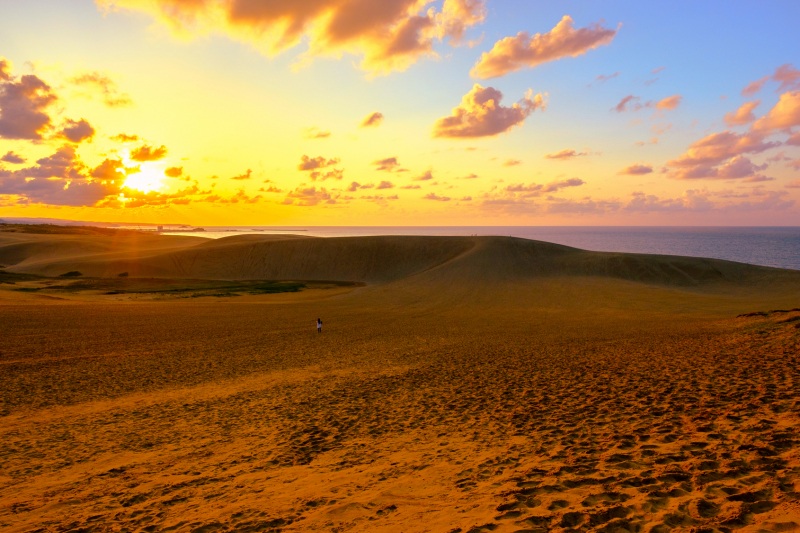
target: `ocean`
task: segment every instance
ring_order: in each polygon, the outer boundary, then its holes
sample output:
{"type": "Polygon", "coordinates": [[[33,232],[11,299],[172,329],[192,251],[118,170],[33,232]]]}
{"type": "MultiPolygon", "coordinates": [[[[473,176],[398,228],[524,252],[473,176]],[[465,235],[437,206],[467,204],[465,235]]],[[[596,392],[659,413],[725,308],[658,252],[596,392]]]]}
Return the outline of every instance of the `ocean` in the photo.
{"type": "MultiPolygon", "coordinates": [[[[555,243],[588,250],[600,251],[689,256],[722,259],[758,265],[800,270],[800,227],[620,227],[598,226],[476,226],[472,227],[374,226],[300,226],[286,227],[264,226],[205,226],[204,231],[188,234],[211,238],[219,238],[239,234],[280,234],[293,233],[318,237],[343,237],[381,235],[486,236],[490,235],[518,237],[555,243]]],[[[164,234],[172,234],[167,227],[164,234]]],[[[183,235],[187,232],[174,233],[183,235]]]]}

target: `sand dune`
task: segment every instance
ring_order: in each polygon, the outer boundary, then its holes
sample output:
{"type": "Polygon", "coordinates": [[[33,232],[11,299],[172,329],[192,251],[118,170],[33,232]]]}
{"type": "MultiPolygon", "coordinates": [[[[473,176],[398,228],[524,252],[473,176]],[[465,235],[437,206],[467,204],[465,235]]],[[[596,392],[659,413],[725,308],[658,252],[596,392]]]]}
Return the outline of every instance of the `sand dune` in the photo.
{"type": "Polygon", "coordinates": [[[258,279],[331,280],[376,283],[394,281],[423,274],[430,279],[450,284],[501,281],[511,282],[546,276],[598,276],[652,284],[689,287],[725,282],[738,284],[793,279],[800,274],[718,260],[669,256],[590,252],[553,244],[508,237],[432,237],[414,236],[398,237],[314,238],[291,236],[245,235],[200,242],[191,238],[171,238],[152,236],[126,241],[95,237],[53,236],[23,240],[16,236],[8,240],[0,233],[0,263],[12,271],[54,276],[69,271],[79,271],[88,276],[110,277],[126,271],[132,276],[213,279],[258,279]]]}
{"type": "Polygon", "coordinates": [[[32,238],[27,257],[14,247],[29,237],[0,235],[0,263],[17,272],[116,274],[120,269],[180,275],[287,278],[363,280],[367,286],[236,297],[132,301],[90,292],[30,293],[0,282],[0,529],[7,531],[145,531],[534,532],[799,531],[800,525],[800,288],[796,273],[700,259],[589,253],[560,246],[506,238],[265,239],[260,236],[209,241],[137,242],[135,250],[100,239],[83,249],[45,235],[32,238]],[[322,335],[313,326],[318,315],[325,321],[322,335]]]}

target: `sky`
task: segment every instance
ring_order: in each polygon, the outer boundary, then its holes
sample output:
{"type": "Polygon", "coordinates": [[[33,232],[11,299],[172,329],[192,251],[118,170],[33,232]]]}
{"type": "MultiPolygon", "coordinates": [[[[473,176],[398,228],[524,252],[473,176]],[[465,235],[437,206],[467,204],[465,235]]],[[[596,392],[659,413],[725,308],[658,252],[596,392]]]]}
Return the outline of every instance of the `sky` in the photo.
{"type": "Polygon", "coordinates": [[[42,217],[102,222],[208,225],[800,225],[800,3],[795,0],[679,0],[670,2],[493,0],[0,0],[0,217],[42,217]]]}

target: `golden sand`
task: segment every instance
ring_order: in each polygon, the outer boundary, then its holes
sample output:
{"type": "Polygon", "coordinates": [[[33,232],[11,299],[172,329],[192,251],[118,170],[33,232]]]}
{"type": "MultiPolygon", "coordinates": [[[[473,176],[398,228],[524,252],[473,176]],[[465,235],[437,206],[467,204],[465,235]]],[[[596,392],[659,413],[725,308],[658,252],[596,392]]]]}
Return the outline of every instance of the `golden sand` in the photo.
{"type": "Polygon", "coordinates": [[[800,310],[800,274],[709,260],[590,253],[532,241],[492,238],[225,239],[211,242],[191,237],[0,234],[0,262],[7,272],[56,276],[78,270],[85,276],[169,278],[351,281],[359,285],[318,284],[298,293],[209,296],[205,293],[110,291],[68,278],[22,279],[0,285],[0,529],[7,531],[387,531],[395,532],[668,531],[800,531],[800,310]],[[316,334],[315,318],[323,318],[323,333],[316,334]]]}

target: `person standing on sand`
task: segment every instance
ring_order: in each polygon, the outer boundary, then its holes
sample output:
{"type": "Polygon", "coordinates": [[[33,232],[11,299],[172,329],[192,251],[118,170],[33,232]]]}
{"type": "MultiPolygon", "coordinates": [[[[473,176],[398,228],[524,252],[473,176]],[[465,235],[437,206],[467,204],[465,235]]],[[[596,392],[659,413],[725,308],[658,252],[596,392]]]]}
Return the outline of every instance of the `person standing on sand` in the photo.
{"type": "Polygon", "coordinates": [[[322,322],[320,318],[317,318],[316,322],[317,332],[320,333],[321,333],[322,329],[322,322]]]}

